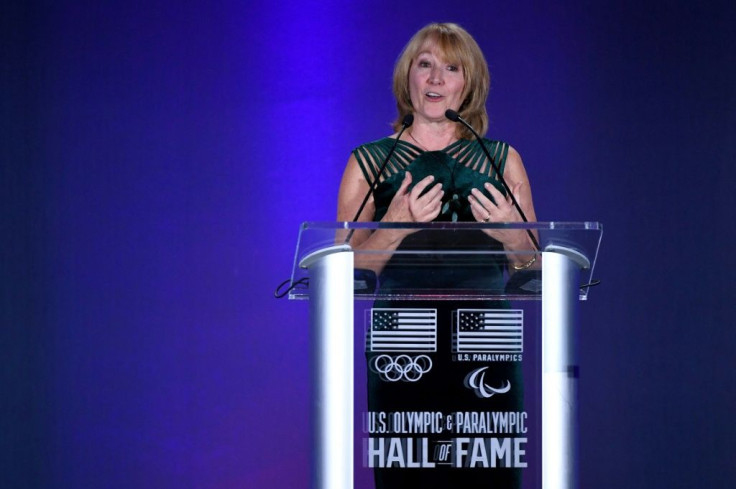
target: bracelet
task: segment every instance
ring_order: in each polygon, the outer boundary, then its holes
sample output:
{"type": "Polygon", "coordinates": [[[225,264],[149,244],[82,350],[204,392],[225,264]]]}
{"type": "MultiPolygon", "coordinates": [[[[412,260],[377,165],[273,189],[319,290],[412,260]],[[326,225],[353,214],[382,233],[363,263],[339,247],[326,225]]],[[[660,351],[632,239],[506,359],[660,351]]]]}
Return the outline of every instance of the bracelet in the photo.
{"type": "Polygon", "coordinates": [[[536,261],[536,255],[534,255],[530,260],[520,265],[514,265],[512,266],[514,270],[523,270],[527,269],[533,265],[536,261]]]}

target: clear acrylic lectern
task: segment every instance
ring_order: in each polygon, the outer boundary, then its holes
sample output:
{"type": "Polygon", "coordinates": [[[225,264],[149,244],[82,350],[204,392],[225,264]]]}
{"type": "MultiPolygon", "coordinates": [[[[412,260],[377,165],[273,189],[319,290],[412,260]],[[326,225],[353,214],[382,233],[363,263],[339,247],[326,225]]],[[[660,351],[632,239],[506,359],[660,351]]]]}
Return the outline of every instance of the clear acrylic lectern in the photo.
{"type": "MultiPolygon", "coordinates": [[[[603,228],[596,222],[492,223],[437,223],[421,224],[381,223],[305,223],[300,227],[289,298],[310,300],[311,355],[313,392],[312,415],[313,434],[312,485],[313,489],[343,489],[372,486],[370,472],[377,463],[409,468],[423,463],[425,467],[452,466],[476,467],[480,470],[503,470],[502,465],[516,464],[523,471],[522,488],[577,489],[576,404],[578,364],[576,345],[576,302],[587,299],[603,228]],[[408,372],[410,363],[417,372],[418,359],[426,357],[421,351],[397,352],[393,336],[381,343],[379,329],[373,322],[378,310],[370,308],[377,300],[384,304],[396,301],[451,302],[457,306],[457,322],[433,328],[452,328],[452,362],[467,362],[469,372],[495,367],[497,359],[517,362],[524,375],[524,427],[506,431],[505,439],[493,433],[499,431],[485,424],[461,425],[461,420],[501,418],[505,413],[494,411],[491,398],[486,411],[475,413],[431,413],[442,422],[444,442],[436,442],[427,450],[425,438],[389,433],[380,443],[400,440],[404,451],[386,454],[375,450],[377,435],[365,423],[376,416],[364,405],[363,371],[367,368],[359,357],[363,350],[377,353],[394,366],[406,362],[396,372],[408,372]],[[468,263],[480,269],[506,262],[504,248],[477,245],[472,236],[519,230],[535,235],[541,249],[515,250],[517,263],[520,255],[537,260],[526,269],[504,273],[494,284],[478,286],[472,282],[423,280],[389,286],[383,283],[379,265],[395,259],[401,262],[409,278],[417,270],[424,278],[436,273],[445,278],[468,263]],[[475,304],[481,301],[502,304],[505,311],[512,311],[517,319],[503,326],[505,332],[494,333],[495,328],[467,330],[461,323],[461,314],[468,314],[461,304],[475,304]],[[353,233],[373,233],[398,230],[422,235],[421,244],[396,250],[353,250],[346,242],[353,233]],[[410,447],[425,444],[424,453],[406,451],[407,439],[410,447]]],[[[380,413],[398,421],[407,413],[380,413]]],[[[481,312],[481,317],[490,317],[495,309],[481,312]]],[[[433,351],[435,344],[430,341],[424,350],[433,351]]],[[[481,383],[477,395],[485,394],[481,383]]]]}

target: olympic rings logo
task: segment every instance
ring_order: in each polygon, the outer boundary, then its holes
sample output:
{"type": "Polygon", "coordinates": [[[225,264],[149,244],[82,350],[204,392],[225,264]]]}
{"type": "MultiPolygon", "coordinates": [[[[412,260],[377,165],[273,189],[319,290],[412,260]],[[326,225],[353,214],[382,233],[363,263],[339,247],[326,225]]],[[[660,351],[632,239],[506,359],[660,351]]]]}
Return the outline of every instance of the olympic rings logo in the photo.
{"type": "Polygon", "coordinates": [[[421,355],[414,357],[405,354],[399,355],[394,358],[386,354],[382,354],[372,358],[369,364],[371,371],[380,375],[382,380],[390,382],[404,381],[413,382],[420,380],[424,373],[429,372],[433,365],[430,357],[426,355],[421,355]]]}

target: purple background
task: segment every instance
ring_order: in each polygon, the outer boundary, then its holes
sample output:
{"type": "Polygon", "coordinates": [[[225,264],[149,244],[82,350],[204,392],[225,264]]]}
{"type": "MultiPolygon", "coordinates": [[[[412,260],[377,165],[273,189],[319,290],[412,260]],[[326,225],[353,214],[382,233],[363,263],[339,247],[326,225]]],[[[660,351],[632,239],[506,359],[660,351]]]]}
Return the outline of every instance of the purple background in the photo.
{"type": "Polygon", "coordinates": [[[307,303],[272,299],[273,288],[289,274],[299,222],[334,219],[340,172],[353,146],[388,134],[394,110],[389,84],[393,62],[411,34],[430,20],[453,20],[465,26],[482,46],[491,67],[490,137],[508,141],[522,153],[531,179],[539,220],[599,220],[606,229],[596,276],[604,282],[582,306],[581,488],[731,488],[736,480],[735,365],[733,216],[736,151],[736,9],[731,2],[513,2],[319,2],[155,1],[4,2],[0,19],[2,42],[2,172],[0,176],[2,255],[0,446],[0,486],[23,488],[279,488],[304,487],[308,472],[307,303]]]}

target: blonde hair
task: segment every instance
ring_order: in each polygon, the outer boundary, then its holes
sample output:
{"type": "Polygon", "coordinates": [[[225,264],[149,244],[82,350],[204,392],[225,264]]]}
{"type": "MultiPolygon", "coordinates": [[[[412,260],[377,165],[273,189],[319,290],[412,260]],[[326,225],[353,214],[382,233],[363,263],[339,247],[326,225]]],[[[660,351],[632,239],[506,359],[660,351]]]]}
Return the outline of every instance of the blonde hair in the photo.
{"type": "MultiPolygon", "coordinates": [[[[464,89],[458,114],[475,128],[480,135],[485,135],[488,128],[488,116],[485,106],[490,86],[490,75],[486,61],[477,43],[469,33],[457,24],[451,23],[433,23],[424,27],[413,36],[404,48],[395,65],[393,77],[393,92],[397,102],[398,115],[392,126],[395,131],[400,130],[404,117],[413,111],[409,90],[409,71],[416,57],[428,43],[433,43],[440,51],[447,62],[462,66],[464,78],[464,89]]],[[[472,134],[461,124],[457,124],[457,136],[464,139],[472,139],[472,134]]]]}

